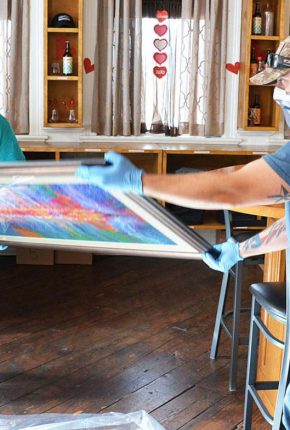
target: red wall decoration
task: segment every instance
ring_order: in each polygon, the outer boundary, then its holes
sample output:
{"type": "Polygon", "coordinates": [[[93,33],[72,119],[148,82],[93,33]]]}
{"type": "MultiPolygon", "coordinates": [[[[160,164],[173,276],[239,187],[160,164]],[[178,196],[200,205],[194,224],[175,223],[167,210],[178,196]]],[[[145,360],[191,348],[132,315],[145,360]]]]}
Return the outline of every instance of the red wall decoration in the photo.
{"type": "Polygon", "coordinates": [[[84,58],[84,67],[86,74],[87,74],[94,71],[95,67],[94,64],[91,64],[91,60],[88,58],[84,58]]]}
{"type": "Polygon", "coordinates": [[[235,74],[238,74],[240,66],[240,62],[235,62],[235,64],[229,63],[226,64],[226,69],[231,72],[235,74]]]}
{"type": "MultiPolygon", "coordinates": [[[[153,42],[154,47],[160,52],[153,53],[153,59],[158,65],[153,68],[153,74],[159,79],[163,78],[167,73],[167,68],[161,65],[166,62],[168,57],[166,53],[161,51],[164,51],[168,45],[168,40],[164,38],[162,39],[155,39],[153,42]]],[[[154,26],[154,32],[160,37],[164,36],[168,30],[168,26],[165,24],[160,25],[159,23],[154,26]]],[[[156,17],[158,22],[162,22],[168,19],[168,11],[164,10],[156,10],[156,17]]]]}

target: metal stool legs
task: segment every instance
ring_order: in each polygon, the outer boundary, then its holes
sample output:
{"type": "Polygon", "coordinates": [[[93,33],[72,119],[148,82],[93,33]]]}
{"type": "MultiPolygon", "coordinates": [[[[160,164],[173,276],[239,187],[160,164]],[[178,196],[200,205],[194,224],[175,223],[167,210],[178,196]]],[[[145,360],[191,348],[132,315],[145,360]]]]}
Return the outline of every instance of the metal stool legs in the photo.
{"type": "Polygon", "coordinates": [[[229,272],[225,272],[223,275],[219,300],[218,305],[213,336],[211,347],[210,358],[212,359],[216,359],[218,352],[218,350],[220,338],[222,327],[221,321],[224,314],[227,297],[228,289],[229,276],[229,272]]]}
{"type": "Polygon", "coordinates": [[[241,308],[241,297],[242,275],[242,262],[240,262],[230,271],[225,273],[223,276],[219,300],[211,348],[210,357],[212,359],[216,359],[218,350],[221,332],[222,328],[231,340],[230,372],[229,377],[229,390],[232,391],[236,390],[237,384],[238,356],[238,349],[241,344],[247,344],[247,339],[240,338],[240,316],[241,312],[249,311],[249,308],[241,308]],[[233,309],[232,311],[225,313],[225,309],[229,286],[230,280],[230,274],[232,274],[234,278],[234,286],[233,309]],[[229,316],[232,316],[232,329],[229,328],[226,321],[229,316]]]}

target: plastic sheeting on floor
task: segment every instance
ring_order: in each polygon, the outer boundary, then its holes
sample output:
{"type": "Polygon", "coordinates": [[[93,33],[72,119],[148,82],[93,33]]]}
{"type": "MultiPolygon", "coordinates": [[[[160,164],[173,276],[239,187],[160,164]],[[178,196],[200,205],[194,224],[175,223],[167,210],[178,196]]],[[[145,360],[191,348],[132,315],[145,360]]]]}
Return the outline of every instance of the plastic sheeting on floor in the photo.
{"type": "Polygon", "coordinates": [[[117,413],[91,414],[51,414],[29,415],[16,415],[12,416],[0,415],[0,429],[3,430],[165,430],[159,423],[144,411],[139,411],[126,414],[117,413]]]}

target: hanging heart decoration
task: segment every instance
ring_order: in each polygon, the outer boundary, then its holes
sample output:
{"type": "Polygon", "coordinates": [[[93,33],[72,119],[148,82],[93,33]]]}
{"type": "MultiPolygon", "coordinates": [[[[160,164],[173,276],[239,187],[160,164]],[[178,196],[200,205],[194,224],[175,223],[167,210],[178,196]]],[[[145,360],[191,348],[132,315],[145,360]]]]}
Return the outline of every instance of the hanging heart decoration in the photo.
{"type": "Polygon", "coordinates": [[[84,58],[84,67],[86,74],[87,74],[94,71],[95,67],[94,64],[91,64],[91,60],[88,58],[84,58]]]}
{"type": "Polygon", "coordinates": [[[153,43],[156,49],[157,49],[161,52],[163,50],[167,47],[168,43],[166,39],[155,39],[153,43]]]}
{"type": "Polygon", "coordinates": [[[156,17],[159,22],[161,22],[165,21],[168,17],[168,11],[164,10],[157,10],[156,13],[156,17]]]}
{"type": "Polygon", "coordinates": [[[167,25],[163,24],[164,25],[161,25],[158,24],[154,26],[154,30],[156,34],[160,37],[164,35],[164,33],[165,35],[168,29],[167,25]]]}
{"type": "Polygon", "coordinates": [[[156,77],[160,79],[164,77],[167,73],[167,69],[166,67],[162,67],[156,66],[153,68],[153,72],[156,77]]]}
{"type": "Polygon", "coordinates": [[[240,62],[235,62],[235,64],[229,63],[226,64],[226,70],[227,70],[235,74],[238,74],[240,66],[240,62]]]}
{"type": "Polygon", "coordinates": [[[154,53],[153,57],[157,64],[158,63],[160,65],[164,63],[167,59],[167,54],[165,53],[154,53]]]}

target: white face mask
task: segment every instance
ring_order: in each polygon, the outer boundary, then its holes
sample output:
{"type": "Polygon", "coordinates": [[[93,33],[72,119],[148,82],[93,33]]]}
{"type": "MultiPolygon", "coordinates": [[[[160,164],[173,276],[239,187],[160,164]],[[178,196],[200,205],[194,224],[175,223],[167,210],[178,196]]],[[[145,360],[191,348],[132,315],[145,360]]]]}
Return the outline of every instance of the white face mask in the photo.
{"type": "Polygon", "coordinates": [[[288,127],[290,127],[290,93],[286,93],[288,92],[277,87],[274,90],[273,97],[274,101],[279,104],[283,111],[285,120],[286,122],[288,127]]]}

